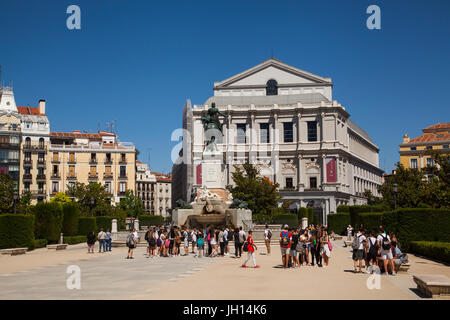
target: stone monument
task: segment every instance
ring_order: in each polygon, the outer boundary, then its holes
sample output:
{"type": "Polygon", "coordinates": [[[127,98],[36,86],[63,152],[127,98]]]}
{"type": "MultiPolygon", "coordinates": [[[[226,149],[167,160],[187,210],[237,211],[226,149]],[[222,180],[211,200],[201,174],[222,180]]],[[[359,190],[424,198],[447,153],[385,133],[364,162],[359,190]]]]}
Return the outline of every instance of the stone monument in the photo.
{"type": "Polygon", "coordinates": [[[207,225],[226,225],[248,229],[251,227],[252,215],[251,211],[246,208],[230,208],[233,202],[232,194],[226,189],[225,174],[225,166],[223,162],[223,152],[218,149],[217,142],[223,136],[222,127],[219,116],[223,116],[226,120],[229,114],[222,114],[213,102],[206,115],[201,118],[204,125],[206,141],[206,145],[202,155],[201,169],[202,175],[202,185],[196,191],[196,197],[189,205],[180,207],[173,210],[172,219],[173,224],[178,226],[183,225],[204,227],[207,225]]]}

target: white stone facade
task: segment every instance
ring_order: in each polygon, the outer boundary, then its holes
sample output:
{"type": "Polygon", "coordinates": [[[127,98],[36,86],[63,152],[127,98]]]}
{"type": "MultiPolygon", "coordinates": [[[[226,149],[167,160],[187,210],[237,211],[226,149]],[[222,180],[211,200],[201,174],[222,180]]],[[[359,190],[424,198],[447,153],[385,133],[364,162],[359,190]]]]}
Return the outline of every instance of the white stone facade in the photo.
{"type": "Polygon", "coordinates": [[[223,140],[218,143],[219,150],[223,152],[225,167],[226,183],[231,185],[234,166],[247,162],[257,165],[262,175],[279,184],[284,201],[293,201],[292,209],[314,205],[320,222],[327,223],[326,215],[335,211],[338,204],[362,204],[367,202],[362,193],[367,189],[371,191],[373,195],[378,196],[377,188],[382,182],[382,171],[379,167],[378,155],[379,149],[365,132],[349,119],[350,115],[342,105],[332,99],[332,83],[330,78],[323,78],[285,64],[275,59],[269,59],[259,65],[221,82],[216,82],[214,88],[214,96],[209,98],[204,104],[191,106],[189,100],[183,111],[183,127],[185,131],[183,138],[183,147],[180,158],[174,166],[173,174],[174,202],[179,198],[190,201],[192,189],[201,185],[198,166],[202,158],[206,137],[201,119],[213,102],[222,113],[229,113],[228,119],[222,118],[223,128],[223,140]],[[186,185],[180,193],[179,185],[186,185]]]}

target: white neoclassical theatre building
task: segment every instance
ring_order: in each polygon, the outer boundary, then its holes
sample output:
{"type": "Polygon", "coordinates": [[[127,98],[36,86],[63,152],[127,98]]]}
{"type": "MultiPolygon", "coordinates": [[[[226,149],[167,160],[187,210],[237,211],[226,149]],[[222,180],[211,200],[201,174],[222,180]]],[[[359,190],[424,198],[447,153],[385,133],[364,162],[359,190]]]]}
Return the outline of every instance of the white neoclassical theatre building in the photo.
{"type": "Polygon", "coordinates": [[[192,199],[193,190],[202,185],[201,162],[206,140],[201,118],[214,103],[220,112],[229,114],[228,119],[220,118],[223,124],[223,138],[217,145],[223,153],[223,167],[226,184],[233,184],[231,175],[234,170],[234,166],[247,162],[253,163],[259,168],[262,175],[279,184],[283,200],[292,202],[291,209],[312,206],[321,223],[327,223],[327,214],[335,212],[339,204],[364,204],[368,200],[363,196],[364,190],[370,190],[374,196],[379,196],[377,188],[382,182],[382,171],[379,167],[379,150],[368,134],[349,119],[350,115],[343,106],[333,99],[332,92],[333,83],[330,78],[324,78],[288,65],[276,59],[272,58],[254,67],[220,82],[214,82],[214,96],[210,97],[204,104],[192,106],[188,99],[183,110],[183,140],[179,158],[173,167],[172,196],[173,202],[179,199],[187,201],[192,199]]]}

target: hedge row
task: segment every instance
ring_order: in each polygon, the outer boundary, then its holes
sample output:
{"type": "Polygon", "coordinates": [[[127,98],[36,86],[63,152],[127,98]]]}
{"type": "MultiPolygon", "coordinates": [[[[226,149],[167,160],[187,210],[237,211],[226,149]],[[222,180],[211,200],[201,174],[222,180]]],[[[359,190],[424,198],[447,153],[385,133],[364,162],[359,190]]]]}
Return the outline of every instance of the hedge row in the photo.
{"type": "Polygon", "coordinates": [[[315,219],[313,212],[313,208],[308,208],[303,207],[299,208],[298,216],[298,220],[301,221],[302,218],[307,218],[308,220],[308,224],[314,223],[315,219]]]}
{"type": "Polygon", "coordinates": [[[346,234],[346,230],[348,226],[350,223],[350,215],[347,213],[335,213],[337,214],[332,214],[328,215],[328,222],[327,226],[330,231],[332,230],[337,234],[343,235],[346,234]]]}
{"type": "Polygon", "coordinates": [[[354,227],[358,227],[362,224],[360,220],[359,219],[359,215],[360,213],[373,212],[382,212],[386,211],[386,207],[381,205],[372,206],[370,205],[356,205],[352,206],[349,206],[350,222],[350,224],[354,227]]]}
{"type": "Polygon", "coordinates": [[[34,249],[42,248],[46,247],[46,246],[48,242],[46,239],[38,239],[34,240],[34,249]]]}
{"type": "Polygon", "coordinates": [[[64,237],[64,243],[67,244],[71,245],[75,244],[84,243],[82,242],[87,242],[87,235],[84,236],[82,235],[78,236],[70,236],[64,237]]]}
{"type": "Polygon", "coordinates": [[[339,205],[337,208],[337,213],[349,213],[350,211],[350,206],[348,205],[339,205]]]}
{"type": "Polygon", "coordinates": [[[79,207],[77,203],[71,202],[72,203],[67,203],[63,205],[62,210],[63,208],[63,214],[62,233],[66,236],[70,236],[77,235],[78,233],[78,225],[79,221],[80,211],[79,207]]]}
{"type": "Polygon", "coordinates": [[[269,224],[273,222],[273,220],[272,216],[261,214],[256,214],[252,216],[253,223],[258,224],[269,224]]]}
{"type": "Polygon", "coordinates": [[[35,218],[35,238],[40,239],[46,239],[50,243],[57,243],[60,237],[61,232],[62,228],[63,218],[63,213],[62,206],[58,203],[46,203],[42,202],[37,204],[33,209],[33,211],[35,218]]]}
{"type": "Polygon", "coordinates": [[[111,231],[112,225],[112,221],[114,218],[110,216],[97,216],[96,219],[96,229],[95,229],[97,233],[99,232],[102,227],[103,229],[103,231],[106,232],[107,230],[111,231]]]}
{"type": "Polygon", "coordinates": [[[96,232],[97,228],[96,219],[95,217],[80,217],[79,220],[78,230],[78,234],[81,235],[86,236],[92,231],[96,232]]]}
{"type": "Polygon", "coordinates": [[[31,215],[9,214],[0,215],[0,249],[25,247],[30,250],[34,249],[35,245],[34,230],[34,217],[31,215]]]}
{"type": "Polygon", "coordinates": [[[421,241],[412,241],[410,244],[409,252],[415,253],[421,255],[438,260],[450,263],[450,243],[446,242],[421,241]]]}
{"type": "Polygon", "coordinates": [[[282,225],[286,224],[290,227],[297,227],[299,224],[297,215],[293,214],[279,214],[273,216],[273,223],[276,224],[282,224],[282,225]]]}
{"type": "Polygon", "coordinates": [[[139,215],[138,219],[139,221],[139,225],[142,226],[160,226],[164,224],[164,219],[162,216],[156,215],[139,215]]]}

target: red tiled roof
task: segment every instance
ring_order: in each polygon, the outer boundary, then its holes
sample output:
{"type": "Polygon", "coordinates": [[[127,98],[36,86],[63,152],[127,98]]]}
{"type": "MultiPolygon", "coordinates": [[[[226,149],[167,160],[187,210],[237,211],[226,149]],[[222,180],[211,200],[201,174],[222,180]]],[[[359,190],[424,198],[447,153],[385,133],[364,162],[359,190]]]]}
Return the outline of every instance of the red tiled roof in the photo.
{"type": "Polygon", "coordinates": [[[17,109],[20,114],[29,115],[44,115],[46,114],[41,114],[40,111],[39,107],[17,106],[17,109]]]}
{"type": "Polygon", "coordinates": [[[424,131],[433,130],[450,129],[450,123],[438,123],[433,125],[432,125],[423,129],[424,131]]]}
{"type": "Polygon", "coordinates": [[[115,136],[115,133],[112,132],[102,131],[97,132],[102,136],[115,136]]]}
{"type": "Polygon", "coordinates": [[[417,138],[411,139],[409,143],[422,143],[431,142],[446,141],[450,140],[450,132],[432,132],[428,133],[425,133],[417,138]]]}
{"type": "Polygon", "coordinates": [[[87,133],[69,132],[50,132],[50,136],[53,137],[75,138],[94,139],[102,140],[101,139],[101,135],[97,133],[87,133]]]}
{"type": "Polygon", "coordinates": [[[157,179],[158,183],[159,181],[166,182],[170,182],[173,180],[170,178],[164,178],[158,177],[157,179]]]}

